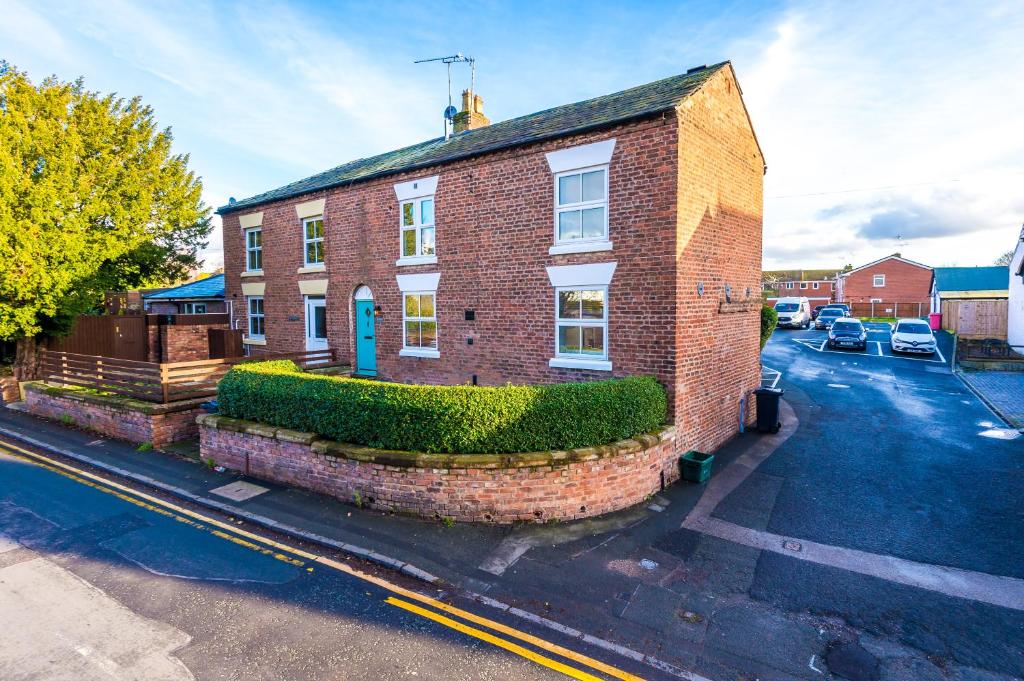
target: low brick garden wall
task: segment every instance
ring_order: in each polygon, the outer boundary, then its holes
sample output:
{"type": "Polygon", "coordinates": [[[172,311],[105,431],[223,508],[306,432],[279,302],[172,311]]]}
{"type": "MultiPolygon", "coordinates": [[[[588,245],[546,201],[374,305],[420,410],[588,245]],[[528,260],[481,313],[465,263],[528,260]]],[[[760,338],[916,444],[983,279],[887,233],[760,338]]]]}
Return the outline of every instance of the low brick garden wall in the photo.
{"type": "Polygon", "coordinates": [[[12,376],[4,376],[0,378],[0,403],[7,403],[19,401],[20,397],[19,382],[12,376]]]}
{"type": "Polygon", "coordinates": [[[314,435],[212,414],[202,414],[198,418],[202,458],[252,476],[308,489],[382,510],[421,516],[451,518],[457,521],[503,523],[576,519],[603,514],[637,504],[680,477],[674,427],[610,445],[562,451],[515,454],[431,454],[382,450],[336,442],[314,435]]]}
{"type": "Polygon", "coordinates": [[[197,416],[202,412],[200,405],[205,399],[183,401],[166,404],[155,404],[118,396],[99,395],[81,390],[50,386],[40,382],[24,383],[27,410],[36,416],[66,422],[114,438],[140,444],[149,443],[158,448],[177,441],[193,438],[198,434],[197,416]]]}

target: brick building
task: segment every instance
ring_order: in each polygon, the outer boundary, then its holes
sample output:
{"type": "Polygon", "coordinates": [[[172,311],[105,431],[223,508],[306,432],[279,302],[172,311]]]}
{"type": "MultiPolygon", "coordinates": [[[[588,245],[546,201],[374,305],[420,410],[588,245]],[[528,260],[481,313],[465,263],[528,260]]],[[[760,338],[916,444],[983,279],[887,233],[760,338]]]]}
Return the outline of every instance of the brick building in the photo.
{"type": "Polygon", "coordinates": [[[832,302],[839,270],[800,270],[786,270],[766,271],[762,273],[762,289],[765,293],[767,301],[771,303],[782,297],[807,297],[811,306],[826,305],[832,302]]]}
{"type": "Polygon", "coordinates": [[[205,314],[226,312],[224,278],[224,274],[215,274],[176,287],[143,294],[141,298],[146,312],[153,314],[205,314]]]}
{"type": "Polygon", "coordinates": [[[727,62],[605,96],[489,125],[480,96],[467,92],[453,135],[348,164],[219,209],[223,220],[226,297],[249,347],[285,351],[333,347],[361,374],[406,382],[492,385],[587,380],[652,373],[668,388],[681,448],[715,448],[738,430],[741,402],[758,386],[763,159],[731,65],[727,62]]]}
{"type": "Polygon", "coordinates": [[[875,303],[890,304],[894,303],[923,304],[923,309],[926,314],[929,304],[933,273],[930,267],[901,257],[895,254],[840,274],[836,296],[837,302],[856,303],[875,303]]]}

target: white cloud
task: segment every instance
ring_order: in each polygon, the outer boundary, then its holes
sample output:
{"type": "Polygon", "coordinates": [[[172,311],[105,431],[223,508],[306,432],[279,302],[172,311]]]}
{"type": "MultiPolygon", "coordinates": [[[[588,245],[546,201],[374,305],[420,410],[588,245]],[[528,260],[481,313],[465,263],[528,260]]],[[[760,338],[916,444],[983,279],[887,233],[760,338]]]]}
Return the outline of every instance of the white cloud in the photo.
{"type": "Polygon", "coordinates": [[[736,66],[768,163],[765,191],[765,267],[833,265],[838,261],[859,263],[899,248],[917,261],[986,264],[1016,240],[1024,214],[1019,198],[1024,180],[1024,135],[1020,134],[1021,113],[1024,109],[1024,42],[1024,7],[1004,5],[989,14],[951,3],[861,3],[794,6],[763,37],[737,42],[736,66]]]}

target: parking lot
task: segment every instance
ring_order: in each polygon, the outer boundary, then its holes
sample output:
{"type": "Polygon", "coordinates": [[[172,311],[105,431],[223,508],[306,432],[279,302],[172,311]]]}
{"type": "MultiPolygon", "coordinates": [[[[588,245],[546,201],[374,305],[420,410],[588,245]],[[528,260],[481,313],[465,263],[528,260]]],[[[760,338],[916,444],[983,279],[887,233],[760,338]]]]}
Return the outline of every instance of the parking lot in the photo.
{"type": "Polygon", "coordinates": [[[889,343],[891,332],[888,324],[875,322],[865,322],[864,326],[868,332],[867,350],[830,349],[826,346],[828,331],[811,329],[803,330],[777,329],[776,334],[781,338],[785,338],[812,351],[848,355],[855,354],[923,362],[929,362],[948,366],[952,353],[953,338],[946,332],[937,332],[938,350],[935,355],[900,353],[893,353],[889,343]]]}
{"type": "MultiPolygon", "coordinates": [[[[862,552],[861,558],[884,565],[891,557],[913,562],[922,571],[956,569],[966,579],[1024,579],[1024,563],[1020,559],[1020,538],[1024,533],[1024,437],[1001,422],[949,368],[953,338],[939,332],[939,352],[934,356],[893,356],[888,345],[888,325],[871,324],[867,351],[831,350],[824,347],[825,331],[777,329],[763,352],[763,364],[771,370],[764,383],[778,383],[799,424],[794,434],[756,469],[714,512],[715,518],[774,535],[862,552]]],[[[832,613],[871,631],[892,633],[902,641],[939,657],[1024,677],[1024,601],[1007,609],[824,568],[803,561],[780,561],[778,577],[770,586],[754,586],[759,597],[785,609],[832,613]]]]}

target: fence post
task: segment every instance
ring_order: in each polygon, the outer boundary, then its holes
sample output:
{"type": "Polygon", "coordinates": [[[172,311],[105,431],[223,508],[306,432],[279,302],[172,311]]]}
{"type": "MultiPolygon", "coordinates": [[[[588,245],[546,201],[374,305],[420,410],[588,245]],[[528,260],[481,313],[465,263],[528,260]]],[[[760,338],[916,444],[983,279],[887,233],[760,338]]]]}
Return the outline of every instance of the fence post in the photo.
{"type": "Polygon", "coordinates": [[[160,377],[162,393],[162,403],[167,404],[169,401],[169,395],[168,370],[164,364],[160,364],[160,377]]]}
{"type": "Polygon", "coordinates": [[[893,314],[894,318],[898,319],[899,318],[898,307],[898,302],[894,302],[894,310],[893,314]]]}

